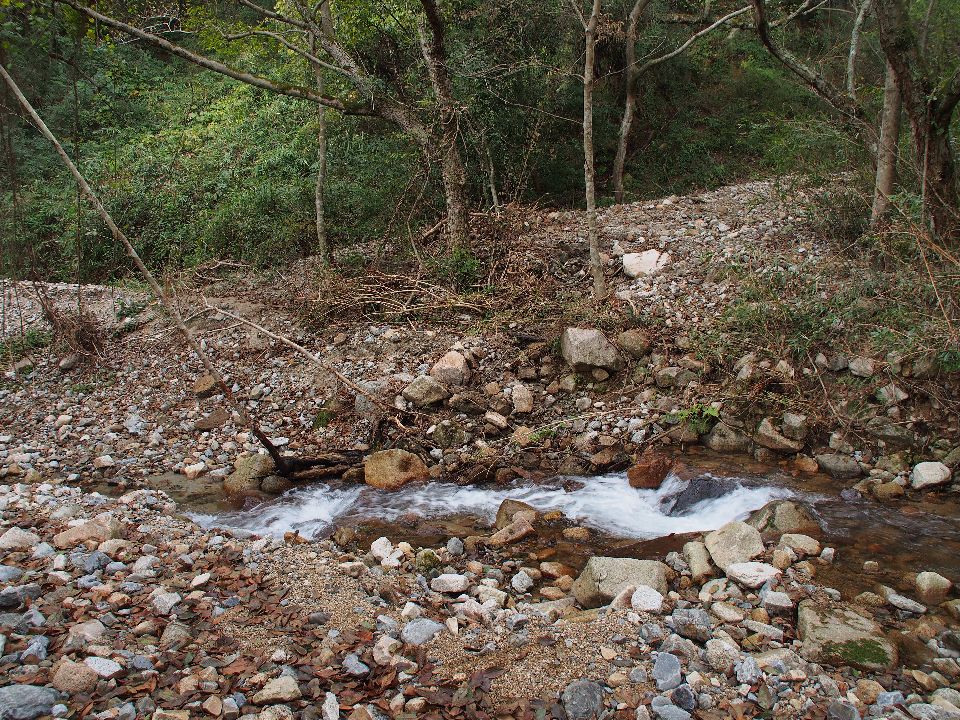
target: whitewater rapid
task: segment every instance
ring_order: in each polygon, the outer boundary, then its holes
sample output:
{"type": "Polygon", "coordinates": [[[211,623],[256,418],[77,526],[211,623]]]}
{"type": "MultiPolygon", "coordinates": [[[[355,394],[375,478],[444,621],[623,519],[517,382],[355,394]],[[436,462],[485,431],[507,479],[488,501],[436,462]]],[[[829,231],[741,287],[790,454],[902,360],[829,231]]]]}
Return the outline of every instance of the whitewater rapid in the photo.
{"type": "Polygon", "coordinates": [[[522,501],[542,511],[559,510],[574,522],[625,538],[650,539],[672,534],[713,530],[734,519],[742,519],[774,498],[789,496],[790,492],[782,488],[745,485],[734,479],[699,478],[689,482],[671,474],[658,490],[640,490],[632,488],[622,473],[588,478],[574,478],[575,482],[538,485],[519,483],[509,486],[462,486],[441,482],[410,485],[391,493],[363,486],[333,486],[322,483],[292,489],[278,498],[263,502],[248,510],[213,514],[190,513],[190,517],[201,526],[245,530],[262,535],[281,536],[284,532],[297,531],[305,537],[317,537],[334,526],[366,519],[394,521],[403,516],[417,516],[429,519],[468,515],[492,522],[502,501],[509,498],[522,501]],[[711,483],[707,496],[697,500],[696,490],[707,485],[690,488],[690,483],[711,483]]]}

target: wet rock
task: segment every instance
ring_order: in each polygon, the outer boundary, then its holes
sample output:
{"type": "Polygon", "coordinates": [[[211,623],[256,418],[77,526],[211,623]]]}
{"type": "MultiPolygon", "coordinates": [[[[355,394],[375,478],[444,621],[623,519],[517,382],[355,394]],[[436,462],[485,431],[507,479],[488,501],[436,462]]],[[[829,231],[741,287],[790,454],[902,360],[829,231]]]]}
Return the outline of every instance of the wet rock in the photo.
{"type": "Polygon", "coordinates": [[[417,618],[407,623],[403,628],[401,632],[401,640],[408,645],[421,646],[429,642],[439,633],[443,630],[445,626],[427,618],[417,618]]]}
{"type": "Polygon", "coordinates": [[[845,608],[819,606],[810,600],[805,600],[799,605],[797,625],[798,638],[802,641],[801,656],[812,662],[846,665],[869,671],[885,670],[895,666],[898,658],[896,648],[886,639],[880,626],[874,621],[845,608]]]}
{"type": "Polygon", "coordinates": [[[915,581],[915,585],[918,595],[923,602],[933,605],[939,604],[945,600],[952,586],[951,581],[939,574],[934,572],[925,571],[918,574],[915,581]]]}
{"type": "Polygon", "coordinates": [[[682,681],[681,666],[679,658],[672,654],[667,652],[661,652],[657,654],[651,674],[656,683],[659,690],[662,691],[672,690],[680,685],[682,681]]]}
{"type": "Polygon", "coordinates": [[[536,534],[536,530],[526,517],[520,513],[515,520],[505,527],[497,531],[487,539],[487,543],[492,546],[497,547],[514,543],[532,535],[536,534]]]}
{"type": "Polygon", "coordinates": [[[667,455],[654,451],[647,451],[639,459],[636,464],[630,467],[627,472],[628,481],[631,487],[638,489],[658,489],[668,475],[673,465],[672,459],[667,455]]]}
{"type": "Polygon", "coordinates": [[[914,466],[910,476],[911,486],[915,489],[921,489],[941,485],[949,482],[952,473],[950,469],[944,464],[940,462],[921,462],[914,466]]]}
{"type": "Polygon", "coordinates": [[[376,451],[366,458],[364,465],[364,480],[367,485],[383,490],[395,490],[410,482],[429,478],[429,472],[420,457],[412,453],[398,449],[376,451]]]}
{"type": "Polygon", "coordinates": [[[692,478],[686,486],[667,503],[669,514],[678,515],[683,513],[704,500],[720,498],[732,492],[737,486],[736,481],[731,478],[708,476],[692,478]]]}
{"type": "Polygon", "coordinates": [[[60,694],[56,689],[23,684],[14,684],[0,688],[0,716],[6,720],[33,720],[38,717],[51,714],[53,706],[60,701],[60,694]]]}
{"type": "Polygon", "coordinates": [[[733,521],[710,533],[705,536],[705,544],[715,564],[725,571],[731,564],[746,562],[763,553],[764,548],[760,533],[757,529],[743,522],[733,521]]]}
{"type": "Polygon", "coordinates": [[[239,457],[234,464],[234,471],[224,479],[223,488],[228,494],[242,496],[252,495],[259,496],[261,481],[276,471],[272,458],[266,454],[258,453],[239,457]]]}
{"type": "Polygon", "coordinates": [[[466,384],[470,377],[471,373],[469,365],[464,355],[457,351],[451,350],[438,360],[430,370],[430,376],[439,383],[446,386],[460,386],[466,384]]]}
{"type": "Polygon", "coordinates": [[[571,682],[562,693],[561,702],[569,720],[594,720],[600,717],[603,710],[603,689],[598,683],[584,679],[571,682]]]}
{"type": "Polygon", "coordinates": [[[494,527],[499,530],[504,528],[511,524],[516,518],[517,513],[523,513],[525,518],[531,523],[537,521],[541,514],[532,506],[524,502],[509,498],[503,500],[498,508],[495,519],[494,527]]]}
{"type": "Polygon", "coordinates": [[[598,607],[609,602],[625,588],[630,585],[638,586],[643,585],[649,586],[664,595],[668,591],[667,578],[670,571],[666,565],[658,561],[594,556],[589,559],[581,573],[571,588],[571,592],[581,606],[587,608],[598,607]]]}
{"type": "Polygon", "coordinates": [[[595,329],[568,327],[563,332],[561,336],[561,352],[564,359],[574,370],[581,372],[588,372],[597,368],[615,372],[621,366],[622,361],[615,347],[606,338],[601,331],[595,329]]]}
{"type": "Polygon", "coordinates": [[[817,454],[815,458],[821,470],[836,479],[850,479],[858,477],[862,474],[862,470],[856,460],[848,455],[836,453],[817,454]]]}
{"type": "Polygon", "coordinates": [[[431,376],[425,375],[416,378],[402,390],[402,397],[419,407],[425,407],[439,403],[448,398],[450,394],[447,389],[431,376]]]}
{"type": "Polygon", "coordinates": [[[792,500],[773,500],[754,512],[746,522],[760,531],[761,535],[765,537],[773,537],[787,533],[804,533],[817,532],[821,530],[819,523],[805,506],[792,500]]]}

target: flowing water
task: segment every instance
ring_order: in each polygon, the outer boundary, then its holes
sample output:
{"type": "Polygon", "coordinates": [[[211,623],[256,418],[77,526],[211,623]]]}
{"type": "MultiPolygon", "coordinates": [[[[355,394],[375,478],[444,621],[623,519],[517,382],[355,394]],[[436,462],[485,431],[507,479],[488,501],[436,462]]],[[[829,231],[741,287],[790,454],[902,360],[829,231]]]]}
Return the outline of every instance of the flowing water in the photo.
{"type": "Polygon", "coordinates": [[[809,506],[823,527],[822,540],[838,549],[836,565],[820,570],[820,580],[841,589],[848,597],[881,581],[906,588],[904,574],[924,570],[938,571],[956,582],[960,577],[960,508],[953,497],[928,493],[888,505],[846,493],[841,497],[842,484],[824,477],[797,479],[778,469],[744,460],[700,456],[684,459],[697,469],[669,477],[658,490],[634,490],[621,473],[585,478],[559,478],[547,483],[518,482],[511,485],[461,486],[443,481],[415,484],[390,493],[360,485],[319,483],[296,488],[279,497],[240,509],[222,500],[218,481],[171,482],[171,476],[158,477],[155,486],[170,492],[191,518],[203,526],[239,529],[276,537],[293,530],[308,538],[327,536],[338,528],[350,528],[360,549],[380,535],[426,547],[443,545],[450,536],[488,535],[500,503],[507,498],[523,501],[543,511],[560,510],[565,520],[545,527],[535,541],[541,558],[546,548],[556,558],[578,568],[593,554],[656,558],[678,549],[695,533],[712,530],[734,519],[743,519],[772,499],[790,497],[809,506]],[[588,543],[567,542],[560,531],[574,523],[594,530],[588,543]],[[879,560],[883,569],[880,575],[863,575],[864,560],[879,560]]]}

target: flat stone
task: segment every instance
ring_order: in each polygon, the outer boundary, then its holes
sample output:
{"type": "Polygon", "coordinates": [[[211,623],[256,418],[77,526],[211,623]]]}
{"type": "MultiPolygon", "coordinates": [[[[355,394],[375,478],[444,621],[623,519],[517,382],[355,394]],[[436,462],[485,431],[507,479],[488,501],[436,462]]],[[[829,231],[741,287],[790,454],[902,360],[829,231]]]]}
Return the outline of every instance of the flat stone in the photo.
{"type": "Polygon", "coordinates": [[[433,591],[444,593],[461,593],[466,591],[470,585],[470,580],[465,575],[446,573],[438,576],[431,581],[430,586],[433,591]]]}
{"type": "Polygon", "coordinates": [[[571,589],[571,593],[584,608],[598,607],[609,602],[628,586],[646,585],[665,595],[667,591],[667,576],[671,571],[666,565],[658,561],[594,556],[589,559],[571,589]]]}
{"type": "Polygon", "coordinates": [[[655,249],[650,249],[637,253],[625,253],[622,258],[624,273],[631,278],[636,278],[651,275],[656,273],[663,269],[670,261],[670,257],[669,253],[662,253],[655,249]]]}
{"type": "Polygon", "coordinates": [[[10,527],[0,538],[0,549],[9,550],[27,550],[31,549],[40,543],[41,538],[36,534],[17,527],[10,527]]]}
{"type": "Polygon", "coordinates": [[[781,570],[769,564],[758,562],[745,562],[741,563],[733,563],[726,568],[727,577],[733,580],[742,586],[750,588],[757,588],[768,582],[777,578],[782,574],[781,570]]]}
{"type": "Polygon", "coordinates": [[[7,720],[33,720],[41,716],[50,715],[53,707],[60,699],[60,694],[56,689],[23,684],[14,684],[0,687],[0,718],[7,720]]]}
{"type": "Polygon", "coordinates": [[[896,647],[887,640],[879,624],[874,621],[845,608],[819,606],[809,599],[801,602],[798,610],[797,633],[802,642],[801,655],[812,662],[847,665],[870,671],[888,669],[896,665],[898,658],[896,647]]]}
{"type": "Polygon", "coordinates": [[[252,699],[255,704],[267,704],[289,702],[295,700],[300,699],[302,696],[299,686],[295,679],[287,675],[283,675],[269,680],[259,692],[254,695],[252,699]]]}
{"type": "Polygon", "coordinates": [[[89,657],[84,660],[84,664],[91,669],[100,677],[108,679],[114,677],[123,671],[123,667],[115,661],[107,658],[95,657],[89,657]]]}
{"type": "Polygon", "coordinates": [[[407,623],[403,628],[401,632],[401,640],[408,645],[419,646],[423,645],[429,642],[446,627],[442,624],[427,618],[417,618],[407,623]]]}
{"type": "Polygon", "coordinates": [[[659,652],[653,665],[652,676],[660,691],[672,690],[680,685],[682,681],[681,666],[679,658],[670,653],[664,652],[659,652]]]}

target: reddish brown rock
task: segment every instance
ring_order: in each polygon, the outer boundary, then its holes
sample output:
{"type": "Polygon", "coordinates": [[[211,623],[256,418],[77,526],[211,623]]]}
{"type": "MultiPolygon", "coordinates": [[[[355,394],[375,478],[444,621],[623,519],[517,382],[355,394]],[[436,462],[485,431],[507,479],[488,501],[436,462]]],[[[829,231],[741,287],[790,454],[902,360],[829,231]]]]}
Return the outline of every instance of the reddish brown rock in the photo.
{"type": "Polygon", "coordinates": [[[655,489],[659,488],[670,471],[673,465],[672,459],[662,453],[652,452],[645,452],[634,466],[629,469],[627,473],[629,483],[631,487],[639,489],[655,489]]]}
{"type": "Polygon", "coordinates": [[[487,542],[491,545],[496,546],[501,546],[513,543],[531,535],[535,534],[535,529],[523,513],[518,513],[515,520],[505,527],[490,536],[487,542]]]}
{"type": "Polygon", "coordinates": [[[392,449],[373,453],[366,460],[364,467],[364,479],[366,484],[381,490],[395,490],[412,481],[429,478],[429,472],[421,458],[414,454],[403,450],[392,449]]]}
{"type": "Polygon", "coordinates": [[[99,678],[96,672],[84,663],[77,663],[65,658],[58,665],[51,682],[54,688],[68,694],[89,694],[96,686],[99,678]]]}

